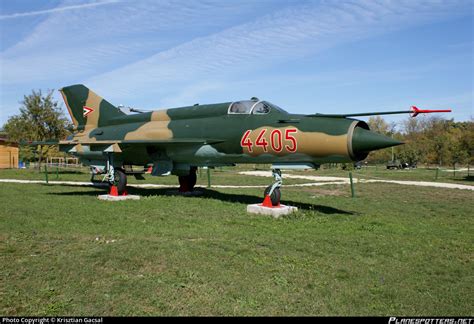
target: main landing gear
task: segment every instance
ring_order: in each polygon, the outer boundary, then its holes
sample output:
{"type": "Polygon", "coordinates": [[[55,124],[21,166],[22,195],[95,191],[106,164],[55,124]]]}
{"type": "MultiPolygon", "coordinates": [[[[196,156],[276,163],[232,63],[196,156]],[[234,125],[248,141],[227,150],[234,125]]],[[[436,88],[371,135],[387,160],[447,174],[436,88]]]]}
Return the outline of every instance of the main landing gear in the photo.
{"type": "Polygon", "coordinates": [[[271,185],[266,188],[264,192],[264,200],[262,205],[266,207],[276,207],[280,206],[280,201],[281,195],[280,188],[282,184],[282,180],[281,173],[280,169],[272,169],[272,174],[275,180],[275,182],[271,185]]]}
{"type": "Polygon", "coordinates": [[[197,167],[194,166],[190,168],[190,170],[189,175],[184,176],[180,176],[178,177],[180,186],[179,188],[179,192],[192,192],[196,183],[197,179],[196,170],[197,172],[197,167]]]}
{"type": "Polygon", "coordinates": [[[108,152],[107,157],[106,173],[105,177],[108,181],[110,185],[109,195],[114,196],[124,196],[128,194],[126,189],[127,183],[127,178],[125,173],[123,169],[114,167],[113,158],[113,154],[108,152]]]}

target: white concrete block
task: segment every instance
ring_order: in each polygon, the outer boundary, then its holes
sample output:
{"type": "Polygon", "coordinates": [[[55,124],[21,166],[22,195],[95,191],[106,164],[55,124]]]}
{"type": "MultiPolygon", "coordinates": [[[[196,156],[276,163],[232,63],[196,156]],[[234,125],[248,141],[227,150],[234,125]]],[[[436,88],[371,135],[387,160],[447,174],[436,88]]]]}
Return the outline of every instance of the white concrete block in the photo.
{"type": "Polygon", "coordinates": [[[140,198],[140,196],[136,195],[115,196],[109,195],[110,194],[105,194],[103,195],[99,195],[98,198],[99,200],[112,201],[134,200],[139,200],[140,198]]]}
{"type": "Polygon", "coordinates": [[[274,217],[275,218],[279,218],[280,216],[287,215],[291,213],[296,212],[299,208],[292,206],[280,205],[280,207],[266,207],[261,205],[263,204],[250,204],[252,205],[247,205],[247,212],[257,214],[270,215],[274,217]]]}

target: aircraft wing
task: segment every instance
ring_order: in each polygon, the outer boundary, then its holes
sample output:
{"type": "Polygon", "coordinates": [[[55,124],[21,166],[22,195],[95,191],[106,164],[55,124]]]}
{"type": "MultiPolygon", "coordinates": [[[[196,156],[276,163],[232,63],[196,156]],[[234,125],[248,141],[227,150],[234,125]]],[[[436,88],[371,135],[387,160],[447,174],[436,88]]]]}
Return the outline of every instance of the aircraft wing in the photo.
{"type": "Polygon", "coordinates": [[[73,140],[59,141],[59,145],[75,145],[79,144],[86,145],[102,145],[125,144],[135,144],[154,145],[152,144],[161,145],[186,144],[214,144],[224,142],[224,140],[218,139],[202,139],[184,138],[179,139],[159,140],[80,140],[82,141],[73,140]]]}
{"type": "Polygon", "coordinates": [[[180,139],[158,140],[89,140],[91,139],[78,141],[79,140],[58,140],[36,141],[21,141],[20,144],[23,145],[33,146],[42,145],[58,145],[65,146],[70,145],[74,146],[79,144],[83,145],[100,146],[107,146],[116,144],[137,145],[167,145],[190,144],[201,144],[199,145],[214,144],[224,142],[224,140],[218,139],[201,139],[184,138],[180,139]]]}
{"type": "Polygon", "coordinates": [[[311,117],[327,117],[340,118],[353,117],[370,116],[381,115],[400,114],[404,114],[408,113],[411,114],[411,117],[416,117],[418,114],[423,113],[449,112],[451,112],[451,109],[441,110],[426,110],[420,109],[413,105],[410,110],[393,111],[381,112],[371,112],[359,113],[337,114],[318,114],[320,113],[308,115],[306,116],[311,117]]]}

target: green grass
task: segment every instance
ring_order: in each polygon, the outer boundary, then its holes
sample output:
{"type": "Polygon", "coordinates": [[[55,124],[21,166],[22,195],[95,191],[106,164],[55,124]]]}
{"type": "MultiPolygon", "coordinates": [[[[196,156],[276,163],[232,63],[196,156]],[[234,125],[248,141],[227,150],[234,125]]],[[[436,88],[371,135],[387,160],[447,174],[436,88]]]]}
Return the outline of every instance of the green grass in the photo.
{"type": "MultiPolygon", "coordinates": [[[[0,191],[0,312],[5,315],[391,315],[469,316],[473,314],[474,276],[473,260],[474,244],[472,233],[474,202],[473,191],[438,189],[377,183],[356,185],[356,199],[351,199],[348,185],[283,189],[283,202],[300,207],[299,213],[280,219],[246,213],[246,204],[260,202],[261,189],[205,190],[202,197],[183,197],[166,195],[166,189],[130,189],[131,193],[143,195],[141,201],[106,202],[96,199],[102,190],[90,187],[9,184],[1,183],[0,191]]],[[[266,183],[271,179],[243,176],[222,172],[227,184],[266,183]]],[[[0,171],[0,178],[5,178],[5,171],[0,171]]]]}

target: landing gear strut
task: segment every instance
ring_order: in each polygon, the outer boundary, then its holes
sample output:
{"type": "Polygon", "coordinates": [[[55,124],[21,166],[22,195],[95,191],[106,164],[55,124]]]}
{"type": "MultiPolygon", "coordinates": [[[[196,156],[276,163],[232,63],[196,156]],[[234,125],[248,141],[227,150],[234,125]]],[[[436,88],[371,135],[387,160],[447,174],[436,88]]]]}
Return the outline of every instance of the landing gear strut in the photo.
{"type": "Polygon", "coordinates": [[[122,195],[127,195],[126,187],[127,183],[127,178],[125,173],[123,169],[114,167],[113,158],[113,153],[107,153],[107,163],[106,168],[107,172],[105,176],[110,184],[110,190],[109,194],[113,196],[122,195]]]}
{"type": "Polygon", "coordinates": [[[191,167],[190,170],[189,175],[184,176],[180,176],[178,177],[180,186],[179,188],[179,192],[192,192],[197,181],[196,170],[197,172],[197,167],[191,167]]]}
{"type": "MultiPolygon", "coordinates": [[[[127,179],[126,175],[123,170],[124,169],[118,168],[114,168],[114,176],[113,181],[111,184],[112,186],[117,188],[117,194],[119,195],[123,195],[127,194],[126,187],[127,183],[127,179]]],[[[112,193],[112,188],[111,191],[112,193]]]]}
{"type": "Polygon", "coordinates": [[[280,201],[281,195],[280,188],[282,184],[282,180],[281,173],[280,169],[272,169],[272,174],[275,180],[275,182],[271,185],[266,188],[264,192],[264,199],[263,206],[270,207],[275,207],[280,205],[280,201]]]}

